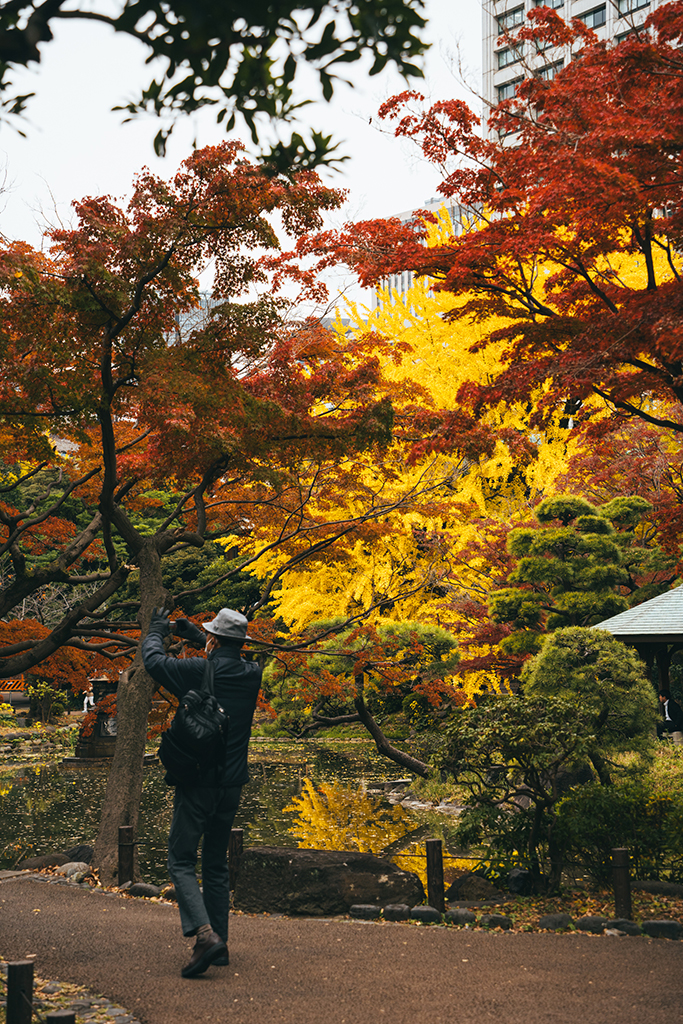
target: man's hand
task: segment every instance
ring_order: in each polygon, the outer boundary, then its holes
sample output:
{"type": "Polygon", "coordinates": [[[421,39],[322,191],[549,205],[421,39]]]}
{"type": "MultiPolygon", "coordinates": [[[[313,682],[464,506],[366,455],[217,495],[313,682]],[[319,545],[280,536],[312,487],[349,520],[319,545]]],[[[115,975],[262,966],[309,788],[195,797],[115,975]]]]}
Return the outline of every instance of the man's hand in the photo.
{"type": "Polygon", "coordinates": [[[186,618],[178,618],[172,624],[172,632],[181,639],[193,646],[199,648],[204,648],[206,637],[203,631],[197,626],[186,618]]]}
{"type": "Polygon", "coordinates": [[[151,617],[149,628],[150,633],[154,632],[163,637],[170,635],[171,629],[168,613],[164,607],[160,607],[155,609],[151,617]]]}

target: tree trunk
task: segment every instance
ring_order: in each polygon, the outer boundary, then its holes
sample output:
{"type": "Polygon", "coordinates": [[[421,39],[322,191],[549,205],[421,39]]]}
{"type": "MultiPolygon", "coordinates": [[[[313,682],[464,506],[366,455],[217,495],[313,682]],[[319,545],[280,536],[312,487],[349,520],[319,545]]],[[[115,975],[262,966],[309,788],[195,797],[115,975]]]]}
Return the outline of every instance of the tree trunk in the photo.
{"type": "MultiPolygon", "coordinates": [[[[147,725],[155,684],[143,668],[141,653],[139,648],[131,669],[122,674],[117,691],[117,739],[102,809],[99,831],[95,844],[94,863],[103,885],[114,885],[118,879],[118,828],[123,825],[133,826],[136,839],[143,780],[143,762],[147,733],[147,725]]],[[[137,559],[140,569],[140,610],[141,636],[146,635],[153,609],[162,605],[166,595],[162,583],[160,554],[152,537],[140,549],[137,559]]],[[[137,851],[134,874],[138,877],[137,851]]]]}
{"type": "Polygon", "coordinates": [[[365,705],[361,690],[362,685],[357,681],[357,696],[354,702],[360,721],[370,733],[376,745],[378,752],[406,769],[424,778],[430,776],[430,769],[427,764],[396,748],[388,741],[381,729],[365,705]]]}
{"type": "Polygon", "coordinates": [[[589,754],[589,758],[599,778],[601,785],[606,786],[611,785],[612,781],[608,766],[605,760],[598,751],[594,751],[589,754]]]}

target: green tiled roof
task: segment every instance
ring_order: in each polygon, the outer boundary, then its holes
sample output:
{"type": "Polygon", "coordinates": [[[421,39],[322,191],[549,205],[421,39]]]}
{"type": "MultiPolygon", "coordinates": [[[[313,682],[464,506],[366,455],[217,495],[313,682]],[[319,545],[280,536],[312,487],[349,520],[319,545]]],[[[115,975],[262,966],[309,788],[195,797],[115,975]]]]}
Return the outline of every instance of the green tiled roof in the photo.
{"type": "Polygon", "coordinates": [[[683,586],[678,586],[667,592],[597,624],[590,628],[606,630],[620,639],[635,642],[668,642],[683,641],[683,586]]]}

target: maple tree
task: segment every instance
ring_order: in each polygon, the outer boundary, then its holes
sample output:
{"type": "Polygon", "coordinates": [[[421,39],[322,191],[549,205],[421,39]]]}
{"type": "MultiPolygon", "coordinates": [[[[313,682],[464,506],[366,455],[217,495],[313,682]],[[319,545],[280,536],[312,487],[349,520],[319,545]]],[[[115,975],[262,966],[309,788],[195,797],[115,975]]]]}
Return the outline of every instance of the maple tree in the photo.
{"type": "MultiPolygon", "coordinates": [[[[421,0],[389,0],[380,7],[366,0],[355,3],[314,0],[255,8],[243,3],[230,8],[218,0],[177,0],[161,5],[145,0],[123,0],[107,10],[53,0],[7,0],[0,9],[0,110],[7,116],[21,114],[33,94],[20,92],[9,77],[14,69],[41,61],[43,47],[53,40],[53,28],[66,22],[95,21],[140,42],[148,51],[147,62],[156,58],[154,75],[139,97],[122,108],[132,117],[149,112],[164,120],[155,139],[155,149],[162,153],[176,118],[209,105],[218,107],[217,118],[230,132],[238,115],[258,142],[266,123],[296,121],[302,104],[292,92],[302,65],[317,73],[324,98],[329,101],[340,69],[366,55],[372,60],[369,75],[378,73],[390,62],[406,77],[422,75],[413,61],[427,49],[419,34],[426,24],[421,0]]],[[[272,167],[315,166],[330,160],[330,137],[312,131],[310,145],[295,131],[288,141],[281,141],[265,156],[272,167]]]]}
{"type": "Polygon", "coordinates": [[[280,724],[297,737],[335,725],[360,722],[371,735],[380,753],[409,770],[426,777],[430,770],[427,763],[395,746],[387,738],[377,720],[377,713],[400,709],[404,703],[422,698],[434,708],[461,705],[465,699],[457,690],[452,677],[458,658],[455,638],[444,629],[415,622],[381,619],[348,628],[346,620],[312,623],[307,633],[316,640],[314,647],[296,651],[273,651],[274,658],[264,672],[264,687],[275,710],[280,712],[280,724]]]}
{"type": "MultiPolygon", "coordinates": [[[[269,548],[305,537],[290,557],[294,565],[351,530],[350,521],[330,526],[305,518],[307,498],[292,482],[299,468],[334,462],[345,450],[379,448],[391,437],[392,405],[371,340],[334,345],[323,328],[283,320],[281,303],[268,296],[250,300],[249,289],[268,280],[261,268],[262,253],[279,244],[268,216],[276,212],[292,236],[320,225],[320,211],[338,205],[340,194],[323,186],[311,171],[285,177],[267,174],[244,159],[239,146],[227,144],[194,153],[169,183],[143,171],[125,210],[105,196],[75,204],[77,227],[52,231],[50,252],[38,253],[23,244],[8,245],[0,255],[2,319],[0,408],[5,456],[0,520],[3,530],[1,555],[10,560],[0,600],[2,617],[51,584],[75,587],[77,598],[44,636],[0,649],[0,672],[4,678],[28,670],[67,644],[109,659],[130,658],[155,606],[165,601],[161,564],[162,556],[213,539],[248,535],[255,508],[279,525],[269,548]],[[185,319],[201,305],[196,278],[209,262],[214,270],[213,296],[205,315],[187,327],[185,319]],[[140,596],[117,602],[115,594],[135,572],[140,596]],[[54,474],[27,496],[26,486],[47,471],[54,474]]],[[[137,659],[121,677],[118,694],[119,736],[96,850],[103,878],[114,869],[117,825],[136,821],[147,718],[153,687],[137,659]]],[[[265,604],[285,569],[281,565],[250,612],[265,604]]],[[[244,559],[223,573],[223,580],[244,571],[244,559]]],[[[222,580],[219,575],[203,586],[206,592],[222,580]]]]}
{"type": "Polygon", "coordinates": [[[551,80],[532,75],[518,84],[517,95],[493,108],[485,133],[477,116],[463,102],[446,99],[426,109],[418,93],[404,93],[385,103],[379,113],[395,123],[395,135],[411,139],[445,174],[438,191],[470,212],[467,229],[435,246],[424,246],[424,217],[418,212],[412,222],[368,221],[302,243],[324,261],[344,260],[369,285],[389,274],[410,270],[427,277],[438,288],[468,298],[457,314],[479,323],[493,315],[509,321],[475,342],[475,349],[503,343],[502,367],[490,380],[465,384],[458,394],[463,407],[476,414],[504,403],[532,402],[531,425],[549,424],[562,409],[576,427],[601,429],[606,414],[614,425],[632,416],[678,434],[683,430],[680,337],[682,303],[680,250],[683,210],[680,191],[683,76],[680,43],[683,36],[683,3],[665,3],[647,17],[644,28],[616,45],[603,42],[577,18],[569,24],[547,6],[534,7],[516,37],[547,46],[572,48],[577,57],[551,80]]]}
{"type": "Polygon", "coordinates": [[[570,457],[567,468],[558,478],[558,486],[565,492],[580,493],[596,505],[602,505],[626,494],[633,494],[649,502],[653,510],[638,524],[639,544],[646,546],[658,545],[670,557],[679,563],[683,530],[683,466],[677,436],[640,419],[623,419],[618,424],[605,423],[602,437],[595,439],[595,443],[579,447],[570,457]]]}

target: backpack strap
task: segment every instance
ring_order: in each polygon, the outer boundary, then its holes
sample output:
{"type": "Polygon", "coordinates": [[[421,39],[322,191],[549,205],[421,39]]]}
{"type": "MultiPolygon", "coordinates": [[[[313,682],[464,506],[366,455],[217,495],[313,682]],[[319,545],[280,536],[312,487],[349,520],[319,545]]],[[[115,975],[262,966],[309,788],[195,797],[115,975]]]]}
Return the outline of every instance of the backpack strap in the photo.
{"type": "Polygon", "coordinates": [[[215,665],[207,658],[205,663],[202,684],[199,691],[206,691],[212,696],[214,696],[214,687],[215,665]]]}

